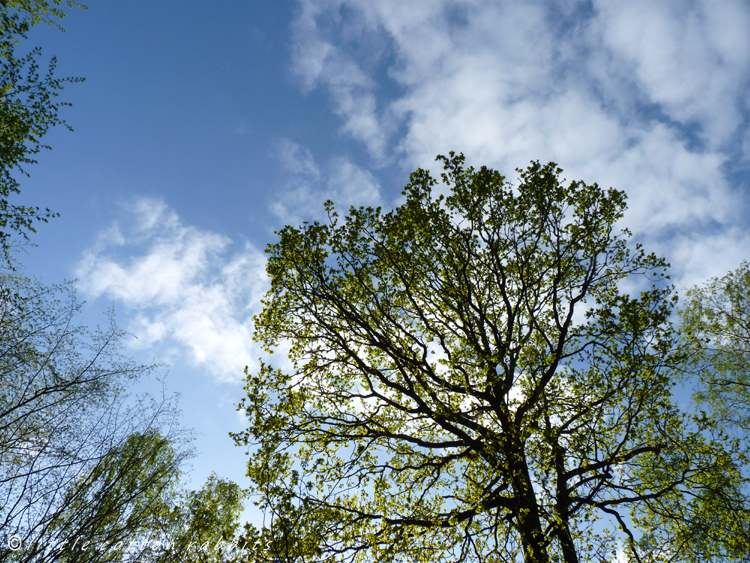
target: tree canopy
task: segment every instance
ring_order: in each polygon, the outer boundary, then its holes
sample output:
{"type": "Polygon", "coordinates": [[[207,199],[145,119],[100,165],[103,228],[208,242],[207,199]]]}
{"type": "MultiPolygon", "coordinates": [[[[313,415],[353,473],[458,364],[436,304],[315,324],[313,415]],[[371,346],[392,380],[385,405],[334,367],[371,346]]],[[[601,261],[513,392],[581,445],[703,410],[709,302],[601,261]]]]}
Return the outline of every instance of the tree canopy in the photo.
{"type": "Polygon", "coordinates": [[[64,510],[50,525],[45,535],[48,542],[36,542],[22,552],[20,561],[79,563],[137,561],[159,522],[173,510],[175,493],[181,473],[180,465],[184,457],[156,428],[149,428],[144,431],[135,431],[113,447],[89,470],[80,472],[76,481],[66,488],[62,503],[64,510]]]}
{"type": "Polygon", "coordinates": [[[264,557],[328,561],[561,561],[612,560],[619,549],[634,562],[679,556],[679,545],[654,545],[647,533],[661,507],[683,504],[708,483],[723,494],[737,489],[741,480],[738,451],[704,420],[680,409],[671,392],[693,362],[670,321],[676,299],[668,282],[666,261],[629,242],[630,232],[616,228],[626,208],[624,192],[578,181],[565,183],[556,164],[531,163],[515,187],[494,169],[465,167],[464,156],[451,153],[443,161],[442,185],[425,170],[416,170],[404,191],[405,202],[388,214],[374,208],[351,208],[343,220],[329,201],[327,222],[284,227],[267,250],[271,287],[255,320],[255,338],[269,351],[285,349],[289,364],[263,363],[258,373],[247,373],[246,397],[239,406],[248,415],[248,429],[234,436],[239,445],[252,446],[248,472],[261,506],[275,516],[263,532],[269,539],[264,557]]]}
{"type": "Polygon", "coordinates": [[[162,540],[152,552],[150,560],[156,563],[167,563],[178,560],[184,563],[218,563],[238,557],[240,546],[237,540],[240,513],[243,508],[244,491],[235,483],[219,478],[213,473],[200,490],[187,493],[176,503],[168,520],[164,520],[159,528],[163,533],[162,540]]]}

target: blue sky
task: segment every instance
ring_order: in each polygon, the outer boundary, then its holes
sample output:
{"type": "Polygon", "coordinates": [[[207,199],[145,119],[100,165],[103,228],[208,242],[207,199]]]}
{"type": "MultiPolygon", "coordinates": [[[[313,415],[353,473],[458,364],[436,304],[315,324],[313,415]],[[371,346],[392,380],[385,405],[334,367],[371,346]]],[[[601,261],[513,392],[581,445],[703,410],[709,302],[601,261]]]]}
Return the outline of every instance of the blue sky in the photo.
{"type": "Polygon", "coordinates": [[[624,223],[647,248],[668,259],[678,289],[738,267],[750,247],[750,7],[746,0],[453,1],[346,0],[216,1],[209,4],[189,0],[108,2],[91,0],[89,10],[69,13],[65,35],[52,28],[32,30],[28,44],[42,45],[45,56],[57,55],[59,76],[86,76],[86,83],[67,86],[62,98],[75,104],[63,113],[76,132],[54,130],[46,140],[54,149],[41,154],[17,201],[52,208],[62,216],[41,227],[24,265],[47,282],[75,277],[91,323],[113,304],[120,325],[136,336],[128,344],[135,359],[170,363],[169,388],[182,393],[183,423],[199,432],[192,480],[197,487],[211,471],[244,484],[244,455],[226,435],[244,426],[234,407],[242,395],[242,367],[256,365],[261,352],[252,341],[251,318],[266,287],[263,250],[281,225],[319,218],[326,198],[345,209],[350,205],[395,205],[410,172],[419,167],[436,170],[435,154],[462,151],[471,165],[490,165],[510,177],[532,159],[558,162],[567,177],[625,190],[630,199],[624,223]]]}

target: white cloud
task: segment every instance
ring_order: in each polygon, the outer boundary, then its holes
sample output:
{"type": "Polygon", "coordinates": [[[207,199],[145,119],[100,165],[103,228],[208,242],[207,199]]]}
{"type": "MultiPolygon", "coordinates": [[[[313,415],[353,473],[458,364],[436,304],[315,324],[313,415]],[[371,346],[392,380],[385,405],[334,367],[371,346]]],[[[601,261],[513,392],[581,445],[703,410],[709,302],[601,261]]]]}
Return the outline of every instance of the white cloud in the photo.
{"type": "MultiPolygon", "coordinates": [[[[324,85],[331,92],[334,112],[344,119],[343,131],[366,144],[372,153],[382,155],[385,150],[385,134],[382,128],[382,116],[377,115],[376,100],[373,90],[375,83],[360,67],[359,63],[352,58],[345,50],[333,45],[325,36],[324,32],[317,24],[317,18],[324,14],[327,8],[334,8],[333,3],[324,2],[319,5],[308,3],[302,4],[293,26],[294,35],[299,39],[294,43],[293,56],[293,71],[300,79],[304,89],[308,91],[319,85],[324,85]]],[[[358,18],[347,22],[346,33],[352,36],[359,36],[363,33],[373,36],[366,20],[358,18]]]]}
{"type": "Polygon", "coordinates": [[[629,196],[628,226],[655,251],[666,254],[681,275],[692,277],[699,254],[712,261],[703,270],[727,271],[746,257],[744,247],[730,240],[747,240],[749,206],[741,185],[727,174],[727,164],[749,154],[750,6],[741,0],[678,0],[664,2],[601,0],[590,3],[572,0],[526,2],[474,0],[417,3],[394,0],[301,0],[293,29],[294,46],[293,69],[305,91],[318,87],[328,92],[345,131],[364,144],[374,159],[400,158],[405,173],[417,167],[431,167],[435,154],[456,150],[464,152],[471,164],[487,164],[508,174],[534,159],[559,162],[568,179],[579,179],[625,190],[629,196]],[[361,100],[348,106],[342,99],[361,100]]]}
{"type": "Polygon", "coordinates": [[[304,148],[288,139],[283,139],[277,144],[276,151],[278,158],[284,169],[287,173],[304,177],[311,181],[317,181],[320,177],[320,171],[311,153],[308,149],[304,148]]]}
{"type": "Polygon", "coordinates": [[[251,316],[260,309],[260,299],[267,289],[264,254],[250,245],[231,253],[231,240],[223,236],[184,225],[176,213],[162,202],[142,197],[127,207],[123,225],[115,222],[100,238],[97,244],[85,253],[77,269],[81,290],[92,298],[105,296],[125,305],[134,314],[128,330],[137,336],[140,347],[165,346],[174,356],[187,348],[192,363],[205,368],[216,378],[223,381],[240,381],[246,364],[255,370],[261,351],[252,341],[251,316]]]}
{"type": "Polygon", "coordinates": [[[610,50],[617,65],[632,75],[635,83],[649,103],[657,104],[672,119],[682,124],[696,124],[700,135],[713,147],[720,147],[730,139],[741,121],[741,103],[746,95],[750,73],[750,10],[747,3],[733,0],[716,1],[668,2],[600,0],[594,3],[597,14],[594,25],[595,33],[602,46],[610,50]]]}
{"type": "Polygon", "coordinates": [[[286,224],[298,225],[305,220],[322,220],[325,215],[323,204],[329,199],[336,203],[337,209],[346,211],[351,206],[381,206],[380,187],[375,177],[368,171],[358,166],[346,158],[340,156],[332,158],[323,171],[319,168],[309,150],[285,138],[277,146],[277,155],[288,177],[287,187],[281,191],[271,207],[272,212],[286,224]]]}

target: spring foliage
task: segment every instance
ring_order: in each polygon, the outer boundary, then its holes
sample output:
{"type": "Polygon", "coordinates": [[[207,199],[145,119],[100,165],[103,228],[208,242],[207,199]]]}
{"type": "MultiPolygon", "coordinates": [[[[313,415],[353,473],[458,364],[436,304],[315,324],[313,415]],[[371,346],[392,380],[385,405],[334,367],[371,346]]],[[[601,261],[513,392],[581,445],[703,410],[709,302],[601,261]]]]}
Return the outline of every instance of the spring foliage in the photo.
{"type": "Polygon", "coordinates": [[[405,202],[392,212],[352,207],[343,219],[329,201],[327,222],[285,227],[267,251],[271,288],[256,319],[256,337],[269,352],[284,346],[291,368],[264,363],[258,373],[249,373],[243,404],[250,425],[234,437],[240,445],[254,445],[248,467],[261,506],[274,516],[265,530],[268,557],[296,557],[302,560],[379,561],[574,561],[612,559],[619,548],[635,561],[661,557],[641,534],[657,504],[681,503],[705,482],[735,486],[737,474],[730,444],[714,438],[700,419],[680,410],[671,394],[689,359],[669,321],[675,303],[664,260],[628,244],[629,232],[615,228],[626,207],[624,193],[576,181],[565,184],[555,163],[529,165],[515,188],[493,169],[465,167],[463,155],[450,154],[443,161],[442,185],[425,170],[416,170],[404,192],[405,202]],[[632,296],[623,287],[643,287],[632,296]]]}

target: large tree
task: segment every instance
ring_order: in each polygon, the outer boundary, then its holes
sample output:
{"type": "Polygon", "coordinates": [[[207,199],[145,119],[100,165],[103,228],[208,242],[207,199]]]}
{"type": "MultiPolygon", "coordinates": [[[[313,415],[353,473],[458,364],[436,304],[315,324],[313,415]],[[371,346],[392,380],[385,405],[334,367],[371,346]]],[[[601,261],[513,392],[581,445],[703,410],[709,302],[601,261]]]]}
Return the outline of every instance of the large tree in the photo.
{"type": "Polygon", "coordinates": [[[629,232],[615,228],[626,207],[624,193],[576,181],[565,184],[555,163],[529,165],[514,188],[495,170],[466,168],[463,156],[452,154],[443,161],[442,185],[425,170],[416,170],[404,192],[405,202],[392,212],[354,207],[343,220],[328,202],[328,222],[285,227],[267,251],[271,288],[255,321],[255,336],[268,351],[283,350],[289,363],[263,364],[259,372],[247,375],[247,396],[240,405],[250,419],[248,429],[234,436],[240,445],[253,445],[248,470],[261,505],[276,517],[262,533],[267,556],[301,560],[516,561],[520,556],[527,562],[607,560],[621,547],[633,561],[658,556],[638,529],[658,499],[679,504],[707,481],[731,490],[739,480],[734,453],[702,419],[681,411],[671,397],[674,385],[691,360],[669,323],[675,301],[664,260],[628,244],[629,232]]]}

